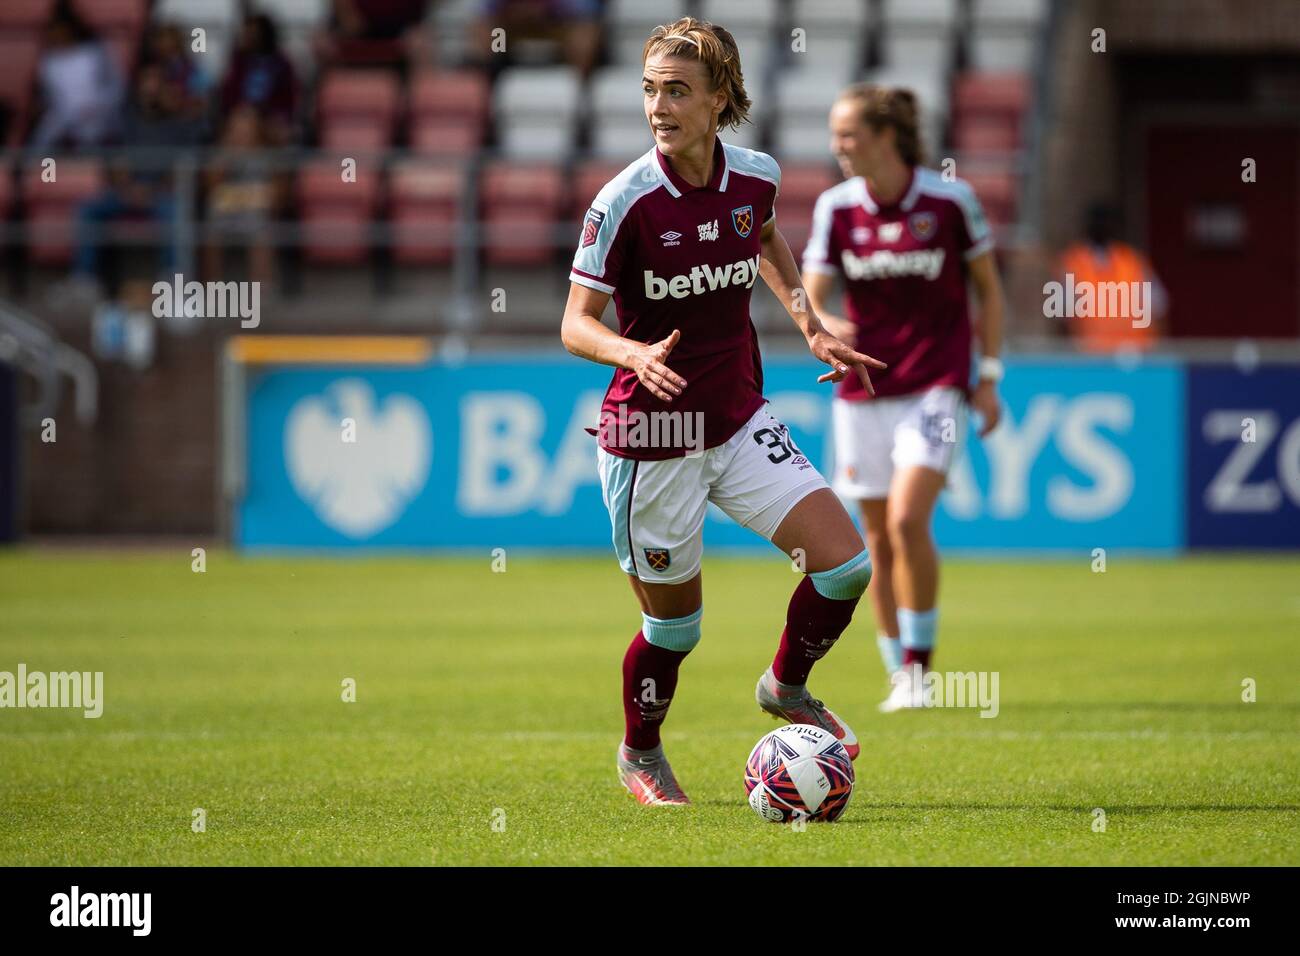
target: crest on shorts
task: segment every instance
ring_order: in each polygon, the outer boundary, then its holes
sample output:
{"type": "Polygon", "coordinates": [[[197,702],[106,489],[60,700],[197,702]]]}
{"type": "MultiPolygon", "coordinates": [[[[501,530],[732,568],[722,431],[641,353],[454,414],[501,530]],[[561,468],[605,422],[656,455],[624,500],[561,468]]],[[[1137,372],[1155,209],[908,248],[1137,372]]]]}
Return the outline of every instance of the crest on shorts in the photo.
{"type": "Polygon", "coordinates": [[[914,238],[919,241],[926,241],[934,235],[937,224],[937,218],[934,212],[927,211],[913,213],[908,220],[908,228],[914,238]]]}
{"type": "Polygon", "coordinates": [[[581,246],[585,248],[594,244],[597,238],[605,217],[605,213],[592,207],[587,213],[583,226],[581,237],[581,246]]]}
{"type": "Polygon", "coordinates": [[[741,238],[746,238],[751,233],[753,224],[753,205],[745,205],[731,210],[731,216],[734,228],[741,238]]]}
{"type": "Polygon", "coordinates": [[[652,570],[660,572],[667,570],[670,564],[670,553],[668,549],[653,549],[647,548],[643,549],[647,562],[652,570]]]}

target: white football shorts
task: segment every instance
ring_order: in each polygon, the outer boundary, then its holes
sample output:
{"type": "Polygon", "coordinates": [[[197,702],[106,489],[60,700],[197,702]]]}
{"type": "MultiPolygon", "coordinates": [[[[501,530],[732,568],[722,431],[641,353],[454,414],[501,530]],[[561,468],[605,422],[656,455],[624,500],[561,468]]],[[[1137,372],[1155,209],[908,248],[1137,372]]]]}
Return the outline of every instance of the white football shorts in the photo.
{"type": "Polygon", "coordinates": [[[962,390],[954,387],[937,387],[913,395],[857,401],[834,399],[832,409],[835,466],[834,489],[843,497],[854,499],[883,499],[887,497],[895,469],[917,466],[925,467],[946,475],[963,447],[967,425],[966,401],[962,390]]]}
{"type": "Polygon", "coordinates": [[[688,581],[701,571],[702,532],[709,501],[734,520],[770,540],[792,507],[809,494],[828,485],[820,473],[792,442],[787,427],[768,412],[766,403],[726,442],[694,456],[659,460],[633,460],[598,449],[599,472],[605,504],[610,514],[615,552],[624,571],[650,583],[674,584],[688,581]]]}

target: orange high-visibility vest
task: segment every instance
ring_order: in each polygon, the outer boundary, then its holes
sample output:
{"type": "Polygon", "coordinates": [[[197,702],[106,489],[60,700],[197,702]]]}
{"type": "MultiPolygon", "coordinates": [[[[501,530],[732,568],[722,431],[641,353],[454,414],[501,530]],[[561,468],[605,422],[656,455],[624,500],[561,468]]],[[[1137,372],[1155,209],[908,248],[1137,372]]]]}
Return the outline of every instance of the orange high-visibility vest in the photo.
{"type": "MultiPolygon", "coordinates": [[[[1106,289],[1108,283],[1140,283],[1149,279],[1150,271],[1146,261],[1140,252],[1124,243],[1112,242],[1106,248],[1105,254],[1099,257],[1088,243],[1078,243],[1068,248],[1062,256],[1062,271],[1073,276],[1073,286],[1077,289],[1090,282],[1094,291],[1094,314],[1087,316],[1074,315],[1071,319],[1071,331],[1079,348],[1083,351],[1097,353],[1112,353],[1118,350],[1147,350],[1153,347],[1157,338],[1154,322],[1144,327],[1133,327],[1131,301],[1128,296],[1119,297],[1118,304],[1122,307],[1098,316],[1098,291],[1106,289]]],[[[1147,300],[1146,306],[1149,311],[1153,305],[1147,300]]]]}

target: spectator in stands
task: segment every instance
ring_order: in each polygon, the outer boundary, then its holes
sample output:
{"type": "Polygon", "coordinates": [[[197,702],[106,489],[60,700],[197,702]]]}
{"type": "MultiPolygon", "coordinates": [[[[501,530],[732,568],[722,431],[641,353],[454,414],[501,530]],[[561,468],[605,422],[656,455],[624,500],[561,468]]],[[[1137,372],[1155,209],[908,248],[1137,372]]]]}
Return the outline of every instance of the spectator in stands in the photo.
{"type": "Polygon", "coordinates": [[[378,66],[397,67],[404,71],[409,67],[432,59],[432,42],[425,20],[429,4],[428,0],[333,0],[328,25],[314,39],[314,50],[320,66],[378,66]]]}
{"type": "Polygon", "coordinates": [[[474,59],[480,64],[494,71],[512,62],[519,41],[547,41],[558,48],[553,60],[563,60],[586,77],[597,64],[601,45],[601,8],[599,0],[483,0],[481,12],[474,30],[474,59]],[[506,47],[504,55],[493,51],[493,31],[498,28],[505,29],[506,47]]]}
{"type": "Polygon", "coordinates": [[[1080,351],[1093,353],[1112,353],[1150,350],[1157,342],[1167,307],[1167,294],[1147,258],[1137,249],[1120,240],[1119,211],[1106,203],[1094,202],[1087,209],[1085,224],[1085,238],[1068,247],[1061,257],[1060,268],[1069,309],[1062,319],[1080,351]],[[1110,289],[1123,289],[1123,295],[1111,295],[1110,289]]]}
{"type": "Polygon", "coordinates": [[[159,258],[159,275],[169,276],[173,270],[176,212],[172,168],[181,150],[198,145],[202,138],[202,121],[188,113],[189,101],[182,89],[167,82],[161,65],[148,63],[138,71],[134,93],[123,127],[124,148],[121,159],[115,158],[109,170],[109,184],[103,193],[83,204],[78,212],[74,272],[69,288],[58,291],[72,293],[79,298],[98,297],[101,231],[106,224],[126,218],[148,220],[167,226],[159,258]]]}
{"type": "Polygon", "coordinates": [[[180,29],[173,24],[157,24],[148,32],[141,64],[142,68],[156,67],[164,99],[177,104],[177,112],[197,120],[204,116],[209,85],[209,80],[190,58],[180,29]]]}
{"type": "Polygon", "coordinates": [[[64,146],[91,147],[102,145],[114,137],[118,131],[124,94],[124,81],[105,43],[82,18],[71,3],[64,0],[56,7],[45,34],[45,49],[38,64],[38,80],[44,111],[31,139],[31,146],[37,149],[50,149],[64,146]]]}
{"type": "Polygon", "coordinates": [[[269,145],[284,145],[292,140],[299,93],[299,83],[292,63],[281,49],[278,30],[274,20],[264,14],[255,14],[246,18],[241,28],[235,51],[221,90],[221,116],[230,117],[242,106],[250,106],[259,113],[264,137],[269,145]]]}
{"type": "MultiPolygon", "coordinates": [[[[220,150],[205,172],[207,191],[207,222],[224,240],[235,239],[248,250],[250,277],[268,287],[272,278],[274,249],[267,236],[267,229],[281,205],[282,182],[275,176],[272,166],[260,151],[268,145],[263,119],[253,107],[243,104],[228,118],[219,144],[220,150]]],[[[223,276],[225,242],[211,242],[203,248],[206,278],[217,280],[223,276]]]]}

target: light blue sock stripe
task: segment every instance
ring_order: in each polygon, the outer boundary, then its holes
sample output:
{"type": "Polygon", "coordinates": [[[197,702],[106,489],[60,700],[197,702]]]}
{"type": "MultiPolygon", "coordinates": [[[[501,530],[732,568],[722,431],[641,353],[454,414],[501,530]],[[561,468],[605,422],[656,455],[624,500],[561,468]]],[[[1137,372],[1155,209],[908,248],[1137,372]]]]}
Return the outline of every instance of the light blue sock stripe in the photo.
{"type": "Polygon", "coordinates": [[[888,673],[892,674],[902,666],[902,649],[900,639],[890,637],[882,634],[877,636],[877,641],[882,661],[888,673]]]}
{"type": "Polygon", "coordinates": [[[688,652],[697,645],[701,637],[702,606],[690,615],[672,619],[658,619],[643,613],[643,625],[642,632],[647,642],[655,646],[678,652],[688,652]]]}
{"type": "Polygon", "coordinates": [[[900,632],[900,640],[903,648],[915,650],[933,650],[937,627],[937,608],[922,612],[904,608],[898,608],[897,613],[900,632]]]}
{"type": "Polygon", "coordinates": [[[829,570],[809,573],[815,588],[822,596],[834,600],[847,600],[857,598],[867,589],[871,575],[871,564],[868,551],[864,549],[861,553],[838,567],[829,570]]]}

